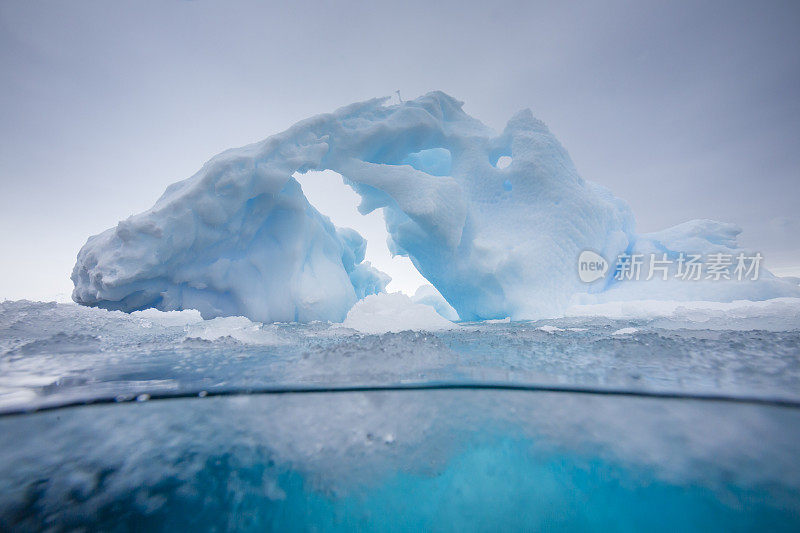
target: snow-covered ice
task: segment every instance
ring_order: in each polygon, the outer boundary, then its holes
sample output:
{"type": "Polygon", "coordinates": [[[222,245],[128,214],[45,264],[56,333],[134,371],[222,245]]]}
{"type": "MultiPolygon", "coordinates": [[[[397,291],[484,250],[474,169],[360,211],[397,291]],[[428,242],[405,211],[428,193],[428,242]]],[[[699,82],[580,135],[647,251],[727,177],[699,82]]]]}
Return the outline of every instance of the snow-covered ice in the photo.
{"type": "Polygon", "coordinates": [[[409,297],[401,293],[384,293],[368,296],[358,302],[349,312],[343,323],[344,327],[367,333],[376,334],[411,330],[416,331],[433,331],[459,328],[456,324],[440,315],[434,307],[424,304],[415,302],[409,297]]]}
{"type": "Polygon", "coordinates": [[[331,320],[341,321],[357,299],[383,290],[390,279],[364,262],[365,242],[355,230],[337,228],[308,203],[295,179],[285,179],[267,164],[255,162],[245,151],[233,151],[211,161],[194,178],[171,186],[151,210],[118,223],[117,227],[89,239],[79,255],[73,274],[75,301],[88,305],[130,311],[153,307],[162,310],[198,309],[205,318],[242,315],[261,322],[331,320]]]}

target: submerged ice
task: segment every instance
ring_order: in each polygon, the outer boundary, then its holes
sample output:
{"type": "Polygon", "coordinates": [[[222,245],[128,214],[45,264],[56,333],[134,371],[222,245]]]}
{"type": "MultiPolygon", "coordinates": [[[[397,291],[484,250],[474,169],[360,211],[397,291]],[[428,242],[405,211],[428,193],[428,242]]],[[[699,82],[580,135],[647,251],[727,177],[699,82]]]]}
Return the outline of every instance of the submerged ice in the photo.
{"type": "Polygon", "coordinates": [[[153,207],[90,239],[80,252],[72,276],[76,303],[128,311],[153,307],[162,310],[198,309],[204,318],[241,315],[263,322],[327,320],[341,322],[358,299],[383,291],[389,278],[364,261],[364,240],[353,230],[337,228],[308,203],[292,174],[327,169],[338,172],[361,197],[360,212],[365,214],[382,207],[392,253],[408,256],[422,275],[429,280],[462,320],[511,318],[522,319],[561,315],[572,304],[600,303],[614,299],[700,299],[719,301],[800,296],[800,289],[765,273],[760,281],[686,284],[641,282],[582,284],[576,273],[576,261],[582,250],[592,250],[607,258],[626,252],[692,253],[737,252],[736,227],[711,221],[695,221],[653,234],[637,235],[630,207],[604,188],[580,178],[568,154],[543,123],[526,110],[515,115],[499,135],[463,111],[461,102],[435,91],[413,101],[387,106],[384,99],[369,100],[305,120],[259,143],[219,154],[190,179],[171,185],[153,207]]]}

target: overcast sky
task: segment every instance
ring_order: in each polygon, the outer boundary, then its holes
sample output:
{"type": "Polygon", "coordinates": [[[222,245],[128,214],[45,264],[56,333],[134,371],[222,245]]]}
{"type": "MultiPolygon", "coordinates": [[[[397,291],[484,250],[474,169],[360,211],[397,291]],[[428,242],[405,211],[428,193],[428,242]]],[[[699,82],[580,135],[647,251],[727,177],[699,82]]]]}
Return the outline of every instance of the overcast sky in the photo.
{"type": "MultiPolygon", "coordinates": [[[[168,1],[0,1],[0,250],[0,298],[49,298],[72,290],[68,276],[85,239],[152,205],[168,184],[192,175],[206,160],[222,150],[260,140],[314,114],[398,90],[407,99],[438,88],[466,102],[465,110],[499,131],[514,112],[527,107],[546,122],[569,151],[583,177],[604,184],[632,205],[640,231],[652,231],[696,217],[736,222],[743,228],[742,243],[764,254],[767,268],[800,267],[800,2],[511,2],[296,2],[168,1]]],[[[412,291],[420,281],[405,263],[388,260],[380,218],[355,215],[355,196],[332,174],[302,180],[312,202],[337,223],[353,225],[370,239],[368,257],[399,280],[391,287],[412,291]]]]}

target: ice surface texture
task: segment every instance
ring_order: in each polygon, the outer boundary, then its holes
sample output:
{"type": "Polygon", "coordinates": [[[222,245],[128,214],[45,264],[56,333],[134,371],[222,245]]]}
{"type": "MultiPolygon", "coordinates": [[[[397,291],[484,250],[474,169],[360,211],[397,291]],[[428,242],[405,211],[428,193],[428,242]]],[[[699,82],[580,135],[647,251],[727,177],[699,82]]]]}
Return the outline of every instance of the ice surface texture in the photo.
{"type": "Polygon", "coordinates": [[[709,221],[696,221],[654,234],[637,236],[630,208],[604,188],[580,178],[568,154],[543,123],[526,110],[514,115],[500,136],[462,110],[462,102],[437,91],[412,101],[386,107],[384,99],[373,99],[305,120],[261,142],[217,155],[190,179],[171,185],[154,207],[89,240],[80,252],[72,276],[76,303],[130,311],[151,307],[166,310],[197,308],[205,318],[241,314],[260,321],[341,321],[357,299],[382,290],[387,279],[363,261],[364,242],[353,230],[337,230],[307,202],[292,174],[329,169],[340,173],[362,198],[359,210],[364,214],[383,207],[391,252],[407,256],[464,320],[504,318],[522,319],[559,315],[583,293],[582,303],[602,302],[605,291],[621,298],[705,299],[723,301],[800,295],[800,289],[770,276],[756,283],[658,284],[638,282],[583,286],[575,273],[579,252],[589,248],[610,259],[625,251],[691,252],[736,251],[736,227],[709,221]]]}
{"type": "Polygon", "coordinates": [[[348,310],[360,297],[382,291],[389,278],[363,261],[366,243],[355,230],[337,228],[308,203],[297,181],[277,168],[287,166],[281,156],[272,156],[278,161],[258,157],[258,146],[225,153],[210,161],[196,176],[171,186],[153,208],[119,223],[117,227],[89,239],[79,255],[72,277],[75,284],[74,301],[113,310],[133,311],[153,307],[162,310],[198,309],[205,318],[240,315],[264,322],[283,321],[343,320],[348,310]]]}
{"type": "Polygon", "coordinates": [[[27,302],[0,302],[0,410],[36,407],[97,398],[206,390],[257,388],[275,384],[346,385],[434,381],[494,381],[714,393],[782,397],[800,401],[800,298],[785,298],[759,302],[680,305],[676,303],[646,302],[571,307],[567,317],[529,322],[489,321],[432,327],[442,321],[427,305],[427,317],[392,298],[382,303],[373,297],[360,301],[351,312],[351,326],[382,332],[368,335],[336,323],[263,324],[238,317],[220,317],[204,321],[196,311],[164,312],[153,310],[126,313],[66,304],[27,302]],[[412,328],[436,331],[386,332],[412,328]]]}

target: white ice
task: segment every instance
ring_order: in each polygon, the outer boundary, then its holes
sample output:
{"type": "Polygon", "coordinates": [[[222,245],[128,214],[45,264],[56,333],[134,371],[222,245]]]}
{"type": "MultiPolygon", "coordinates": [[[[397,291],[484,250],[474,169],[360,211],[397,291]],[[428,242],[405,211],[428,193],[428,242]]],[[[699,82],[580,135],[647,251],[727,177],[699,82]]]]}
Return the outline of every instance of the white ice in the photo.
{"type": "Polygon", "coordinates": [[[364,241],[355,231],[336,228],[307,202],[292,174],[325,169],[340,173],[362,199],[359,209],[364,214],[383,207],[391,253],[407,255],[463,320],[511,318],[515,320],[562,315],[570,305],[637,299],[734,301],[800,296],[800,288],[763,271],[762,280],[751,282],[634,282],[581,284],[576,272],[577,256],[588,248],[610,259],[624,252],[694,253],[739,252],[736,226],[710,221],[694,221],[652,234],[637,234],[629,206],[602,187],[580,178],[567,152],[545,126],[526,109],[513,117],[500,135],[462,111],[462,102],[436,91],[413,101],[387,106],[384,99],[368,100],[308,119],[259,143],[219,154],[190,179],[171,185],[154,207],[89,240],[80,252],[72,276],[76,303],[128,311],[154,307],[161,310],[198,309],[204,318],[240,315],[259,321],[341,321],[359,298],[382,292],[389,279],[364,262],[364,241]]]}
{"type": "Polygon", "coordinates": [[[353,329],[362,333],[377,334],[406,331],[435,331],[453,329],[460,327],[439,314],[432,306],[414,302],[410,297],[401,293],[383,293],[368,296],[355,304],[348,314],[342,325],[347,328],[353,329]]]}

